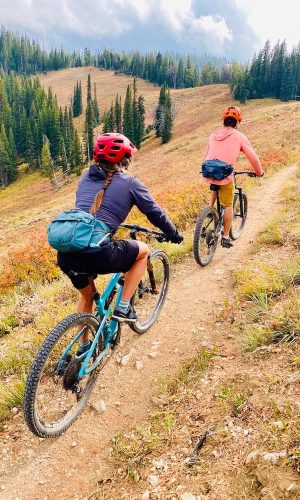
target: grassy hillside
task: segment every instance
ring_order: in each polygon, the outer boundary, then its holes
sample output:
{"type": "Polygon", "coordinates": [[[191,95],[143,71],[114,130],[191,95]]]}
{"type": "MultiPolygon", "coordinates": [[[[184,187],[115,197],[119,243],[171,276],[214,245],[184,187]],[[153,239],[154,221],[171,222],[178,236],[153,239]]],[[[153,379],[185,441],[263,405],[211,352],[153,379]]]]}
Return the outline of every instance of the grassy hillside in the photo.
{"type": "MultiPolygon", "coordinates": [[[[213,85],[205,87],[171,91],[176,101],[177,113],[173,137],[170,143],[162,146],[156,138],[148,141],[136,155],[132,172],[144,181],[156,197],[170,210],[170,214],[178,218],[177,212],[190,205],[190,200],[184,200],[196,188],[201,191],[198,174],[199,166],[204,154],[207,139],[212,130],[221,124],[220,117],[223,108],[232,101],[228,87],[224,85],[213,85]]],[[[0,192],[0,238],[1,256],[17,244],[26,243],[37,230],[45,228],[47,222],[56,211],[73,205],[75,191],[78,180],[74,178],[65,186],[58,191],[51,190],[47,182],[34,173],[24,176],[7,189],[0,192]]],[[[252,101],[243,107],[244,119],[240,130],[246,133],[260,155],[266,170],[291,161],[300,147],[300,104],[296,102],[287,103],[266,99],[267,100],[252,101]]],[[[99,100],[101,107],[108,106],[116,93],[125,95],[127,85],[132,79],[126,76],[115,75],[111,72],[101,71],[94,68],[76,68],[42,75],[42,82],[45,87],[51,85],[58,98],[59,103],[63,105],[70,101],[75,81],[81,79],[84,90],[88,72],[92,74],[92,81],[96,81],[99,100]]],[[[159,88],[139,80],[138,89],[145,97],[148,121],[151,121],[157,100],[159,88]]],[[[241,157],[240,166],[248,163],[241,157]]]]}
{"type": "MultiPolygon", "coordinates": [[[[75,68],[58,71],[52,71],[45,75],[41,75],[40,80],[46,91],[51,87],[54,95],[57,95],[59,105],[63,107],[70,104],[73,91],[77,81],[81,81],[82,88],[83,110],[83,114],[79,117],[75,119],[75,123],[81,132],[83,128],[86,105],[86,87],[88,75],[91,74],[92,88],[92,95],[94,95],[94,83],[96,83],[97,96],[100,110],[101,113],[110,108],[112,102],[118,93],[122,98],[123,104],[127,86],[132,83],[133,79],[125,75],[118,75],[111,71],[103,71],[93,67],[82,67],[80,68],[75,68]]],[[[159,95],[159,88],[143,80],[139,80],[138,91],[147,97],[147,103],[146,122],[149,123],[152,121],[153,112],[159,95]]]]}
{"type": "MultiPolygon", "coordinates": [[[[10,407],[16,404],[14,389],[22,382],[23,373],[31,359],[31,355],[47,330],[69,311],[74,311],[74,294],[67,280],[62,277],[55,264],[55,255],[45,242],[46,225],[54,214],[63,209],[73,207],[78,178],[74,177],[58,191],[54,191],[45,179],[41,178],[38,173],[22,174],[15,183],[0,192],[0,291],[2,295],[0,301],[0,343],[2,347],[0,357],[0,374],[6,378],[13,392],[2,395],[0,386],[0,418],[6,415],[10,407]],[[21,335],[27,348],[25,353],[17,349],[21,335]]],[[[137,154],[131,171],[145,183],[181,229],[187,231],[193,228],[194,221],[207,195],[207,188],[200,184],[198,172],[200,163],[203,157],[208,136],[212,130],[221,124],[220,116],[224,107],[233,101],[226,85],[212,85],[205,87],[172,91],[177,111],[173,137],[170,143],[162,146],[154,137],[148,140],[137,154]]],[[[300,138],[300,104],[296,102],[284,103],[268,99],[250,102],[242,108],[245,118],[240,130],[246,133],[261,157],[266,170],[270,173],[276,169],[299,158],[300,138]]],[[[131,78],[91,68],[75,68],[42,76],[43,85],[51,87],[62,105],[68,103],[76,81],[81,79],[84,89],[88,72],[97,84],[98,97],[101,108],[109,105],[116,93],[124,95],[131,78]]],[[[138,91],[144,94],[148,121],[150,122],[158,96],[159,88],[138,80],[138,91]]],[[[140,220],[140,216],[135,211],[130,220],[140,220]]],[[[188,242],[182,253],[188,251],[190,247],[188,242]]],[[[244,166],[248,163],[241,158],[240,165],[244,166]]]]}

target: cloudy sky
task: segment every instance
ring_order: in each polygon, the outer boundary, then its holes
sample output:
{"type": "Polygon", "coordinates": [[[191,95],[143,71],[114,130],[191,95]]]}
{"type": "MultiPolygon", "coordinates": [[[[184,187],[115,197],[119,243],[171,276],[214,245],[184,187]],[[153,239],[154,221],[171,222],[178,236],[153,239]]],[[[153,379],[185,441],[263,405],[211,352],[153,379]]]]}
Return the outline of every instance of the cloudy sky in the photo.
{"type": "Polygon", "coordinates": [[[229,58],[236,57],[244,61],[252,56],[255,50],[259,49],[268,37],[272,42],[286,38],[290,48],[300,42],[300,0],[219,0],[12,0],[0,0],[1,23],[4,27],[24,33],[39,40],[48,48],[52,46],[80,49],[87,47],[100,50],[104,46],[117,49],[170,50],[187,53],[208,53],[229,58]]]}

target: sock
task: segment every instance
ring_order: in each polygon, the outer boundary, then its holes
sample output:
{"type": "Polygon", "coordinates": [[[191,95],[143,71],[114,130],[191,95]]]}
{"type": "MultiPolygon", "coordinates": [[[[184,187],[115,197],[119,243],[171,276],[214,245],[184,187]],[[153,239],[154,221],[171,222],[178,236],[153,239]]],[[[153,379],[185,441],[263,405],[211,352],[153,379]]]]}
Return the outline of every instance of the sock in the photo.
{"type": "Polygon", "coordinates": [[[224,236],[223,234],[223,239],[230,240],[230,237],[228,236],[224,236]]]}
{"type": "Polygon", "coordinates": [[[120,300],[118,307],[124,312],[126,312],[128,310],[130,301],[128,301],[120,300]]]}

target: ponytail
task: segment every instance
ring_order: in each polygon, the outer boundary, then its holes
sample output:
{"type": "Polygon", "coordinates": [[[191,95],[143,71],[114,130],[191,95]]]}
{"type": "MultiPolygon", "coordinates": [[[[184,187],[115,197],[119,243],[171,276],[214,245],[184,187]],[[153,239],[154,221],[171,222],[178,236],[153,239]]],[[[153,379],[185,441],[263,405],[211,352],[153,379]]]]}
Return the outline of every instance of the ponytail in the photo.
{"type": "Polygon", "coordinates": [[[104,194],[106,190],[110,184],[112,180],[114,175],[119,172],[120,172],[120,168],[118,164],[110,164],[102,162],[98,164],[101,168],[106,174],[106,178],[104,181],[103,188],[97,193],[95,197],[92,205],[89,212],[95,216],[101,205],[103,200],[104,194]]]}

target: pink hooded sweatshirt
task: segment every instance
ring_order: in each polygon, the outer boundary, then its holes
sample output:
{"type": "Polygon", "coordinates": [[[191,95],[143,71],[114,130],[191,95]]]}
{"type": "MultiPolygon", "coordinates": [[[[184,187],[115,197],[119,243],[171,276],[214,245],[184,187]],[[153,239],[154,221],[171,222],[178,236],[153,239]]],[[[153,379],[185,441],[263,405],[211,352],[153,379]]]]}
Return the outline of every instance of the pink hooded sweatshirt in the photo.
{"type": "MultiPolygon", "coordinates": [[[[210,160],[217,159],[226,162],[233,167],[241,151],[245,154],[249,161],[254,172],[259,176],[263,174],[263,170],[260,161],[258,157],[246,136],[236,129],[229,127],[223,127],[213,132],[209,139],[205,155],[205,160],[210,160]]],[[[232,173],[228,178],[219,181],[214,179],[204,178],[204,181],[210,184],[224,185],[233,181],[234,177],[232,173]]]]}

